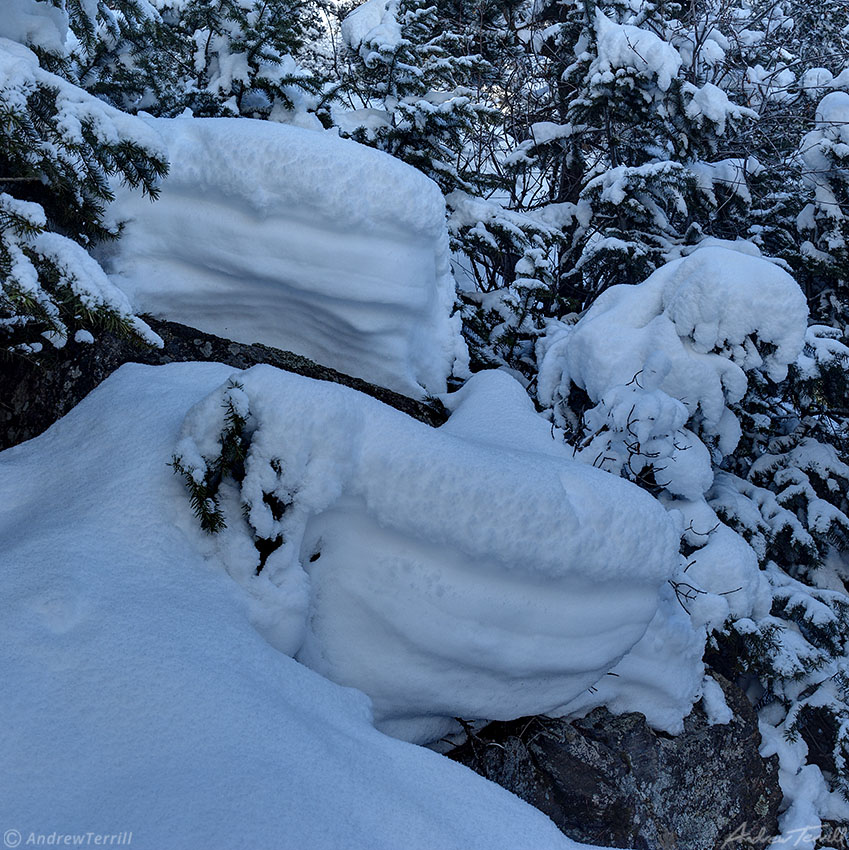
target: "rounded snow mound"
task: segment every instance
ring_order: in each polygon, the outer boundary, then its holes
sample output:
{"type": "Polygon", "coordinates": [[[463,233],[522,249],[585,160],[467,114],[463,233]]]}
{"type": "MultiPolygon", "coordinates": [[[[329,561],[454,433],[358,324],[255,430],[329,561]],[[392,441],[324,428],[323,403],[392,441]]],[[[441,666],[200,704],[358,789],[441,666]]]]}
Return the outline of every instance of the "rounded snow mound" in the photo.
{"type": "Polygon", "coordinates": [[[0,674],[3,682],[0,751],[8,777],[2,793],[3,822],[27,835],[54,832],[91,836],[91,829],[126,832],[129,846],[144,848],[279,848],[283,850],[495,850],[577,848],[546,817],[501,788],[448,759],[379,734],[372,726],[368,700],[360,693],[335,685],[270,647],[249,623],[231,580],[204,561],[185,495],[167,463],[186,408],[218,386],[233,370],[220,364],[184,363],[161,367],[125,365],[44,435],[0,454],[0,570],[4,599],[0,611],[0,674]]]}
{"type": "Polygon", "coordinates": [[[439,738],[453,717],[503,719],[555,711],[600,680],[642,638],[658,609],[659,592],[678,565],[678,535],[674,524],[658,501],[629,483],[572,460],[516,382],[505,375],[472,377],[446,426],[435,430],[348,388],[318,382],[259,365],[234,377],[189,411],[177,452],[179,463],[195,482],[211,481],[220,468],[221,435],[237,412],[247,444],[243,479],[220,490],[220,508],[229,527],[216,535],[216,555],[254,598],[255,622],[271,643],[332,680],[362,690],[372,698],[378,727],[412,741],[439,738]],[[256,576],[259,559],[250,542],[257,539],[278,543],[256,576]]]}

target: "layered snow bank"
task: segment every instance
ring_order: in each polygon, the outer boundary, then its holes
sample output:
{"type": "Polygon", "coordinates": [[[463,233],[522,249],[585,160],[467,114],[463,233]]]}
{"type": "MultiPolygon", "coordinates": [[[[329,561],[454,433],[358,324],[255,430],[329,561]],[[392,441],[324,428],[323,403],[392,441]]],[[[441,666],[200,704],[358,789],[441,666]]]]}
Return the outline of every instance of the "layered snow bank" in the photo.
{"type": "Polygon", "coordinates": [[[250,624],[234,583],[204,562],[196,547],[197,531],[180,482],[166,465],[187,407],[225,381],[232,369],[215,364],[182,364],[156,368],[125,366],[43,436],[0,455],[0,562],[5,599],[0,610],[0,716],[0,751],[5,777],[0,808],[4,828],[29,833],[130,832],[137,848],[311,848],[506,850],[576,848],[545,817],[500,788],[441,756],[381,735],[371,727],[367,698],[331,683],[270,647],[250,624]]]}
{"type": "MultiPolygon", "coordinates": [[[[219,506],[229,527],[209,539],[210,558],[219,559],[255,599],[255,622],[270,642],[332,680],[361,689],[372,698],[378,727],[410,740],[427,741],[442,735],[454,717],[504,719],[559,710],[610,671],[640,640],[658,610],[659,590],[677,567],[677,529],[661,506],[638,488],[569,459],[516,381],[503,374],[474,376],[465,387],[446,426],[434,430],[347,388],[321,383],[259,365],[235,376],[189,412],[177,456],[196,482],[211,481],[221,451],[220,436],[235,409],[244,422],[247,457],[242,483],[222,488],[219,506]],[[282,542],[268,558],[258,578],[253,537],[282,542]]],[[[694,698],[692,691],[678,715],[687,714],[694,698]]]]}
{"type": "Polygon", "coordinates": [[[385,154],[323,132],[250,119],[177,119],[147,119],[166,144],[172,166],[155,205],[120,189],[111,215],[127,222],[124,236],[104,259],[106,268],[139,309],[244,343],[259,342],[300,353],[323,364],[410,395],[442,392],[457,357],[463,362],[465,354],[457,318],[451,318],[455,288],[450,272],[444,201],[437,186],[418,171],[385,154]]]}

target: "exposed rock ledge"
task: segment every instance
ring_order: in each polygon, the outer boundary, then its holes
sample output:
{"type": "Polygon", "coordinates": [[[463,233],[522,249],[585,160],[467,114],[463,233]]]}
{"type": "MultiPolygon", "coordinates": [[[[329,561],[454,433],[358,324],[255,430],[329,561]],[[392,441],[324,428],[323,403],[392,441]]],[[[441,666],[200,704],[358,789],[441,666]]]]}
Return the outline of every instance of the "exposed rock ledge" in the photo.
{"type": "Polygon", "coordinates": [[[145,317],[146,322],[164,339],[164,349],[152,349],[107,333],[100,334],[95,344],[81,344],[70,341],[64,349],[47,351],[37,358],[13,356],[0,363],[0,450],[36,436],[66,413],[124,362],[135,362],[153,365],[189,361],[219,361],[240,369],[263,363],[312,378],[343,384],[367,394],[428,424],[436,426],[446,421],[447,413],[439,401],[421,402],[320,365],[300,355],[259,344],[247,345],[233,342],[180,324],[145,317]]]}
{"type": "Polygon", "coordinates": [[[763,836],[777,836],[777,810],[782,798],[777,777],[777,756],[764,760],[759,755],[760,736],[754,711],[742,690],[718,677],[735,716],[730,725],[710,725],[699,705],[685,722],[685,731],[675,738],[650,730],[641,714],[613,715],[602,708],[577,721],[536,718],[490,724],[449,755],[545,812],[565,834],[588,844],[645,850],[735,850],[764,845],[763,836]]]}

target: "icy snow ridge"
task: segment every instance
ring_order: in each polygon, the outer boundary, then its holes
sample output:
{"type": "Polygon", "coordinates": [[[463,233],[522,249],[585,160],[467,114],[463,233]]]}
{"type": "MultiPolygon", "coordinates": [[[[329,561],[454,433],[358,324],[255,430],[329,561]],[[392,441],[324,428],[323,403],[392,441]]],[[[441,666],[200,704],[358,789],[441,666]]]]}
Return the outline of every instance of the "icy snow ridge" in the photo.
{"type": "Polygon", "coordinates": [[[323,364],[410,395],[443,392],[456,357],[465,358],[457,319],[451,319],[455,287],[450,272],[444,202],[437,186],[414,169],[389,156],[327,133],[257,119],[148,119],[167,147],[172,167],[155,205],[120,189],[111,215],[127,222],[125,234],[103,263],[139,309],[244,343],[259,342],[301,353],[323,364]]]}
{"type": "Polygon", "coordinates": [[[194,542],[198,533],[179,482],[166,465],[187,406],[217,387],[233,370],[218,364],[178,364],[162,367],[124,366],[46,434],[0,455],[0,568],[5,596],[0,611],[0,677],[0,756],[10,781],[4,780],[0,810],[6,827],[46,832],[132,831],[132,847],[349,850],[548,850],[577,848],[544,816],[504,790],[440,755],[385,737],[373,729],[365,696],[331,683],[270,647],[251,626],[230,579],[206,565],[194,542]]]}
{"type": "Polygon", "coordinates": [[[605,675],[641,638],[658,610],[659,592],[677,566],[677,529],[660,504],[633,485],[571,460],[568,448],[556,442],[518,383],[502,373],[476,375],[464,388],[447,425],[434,430],[345,387],[317,382],[259,365],[233,377],[239,386],[224,384],[189,412],[177,453],[199,480],[216,455],[227,399],[238,405],[251,441],[240,491],[233,485],[221,501],[229,527],[208,541],[211,558],[223,564],[253,597],[256,625],[272,644],[336,682],[363,690],[372,698],[378,728],[409,740],[427,741],[445,734],[453,717],[504,719],[558,710],[605,675]],[[250,542],[252,530],[264,539],[283,539],[256,577],[257,555],[250,542]],[[275,520],[271,504],[288,504],[281,518],[275,520]]]}

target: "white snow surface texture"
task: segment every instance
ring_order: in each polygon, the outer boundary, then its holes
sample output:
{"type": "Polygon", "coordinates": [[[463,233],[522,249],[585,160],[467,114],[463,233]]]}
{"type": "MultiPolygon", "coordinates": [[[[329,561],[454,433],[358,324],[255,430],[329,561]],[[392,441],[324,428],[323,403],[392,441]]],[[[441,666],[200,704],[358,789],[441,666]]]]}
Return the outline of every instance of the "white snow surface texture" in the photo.
{"type": "MultiPolygon", "coordinates": [[[[676,526],[657,502],[631,484],[572,460],[514,379],[500,372],[477,374],[451,402],[456,411],[441,429],[432,429],[380,403],[337,385],[317,382],[260,365],[236,376],[240,389],[224,384],[189,413],[178,449],[183,465],[202,475],[206,459],[215,459],[227,400],[237,404],[252,434],[244,481],[221,501],[229,528],[208,540],[210,558],[222,564],[252,597],[254,623],[273,645],[338,683],[363,689],[373,700],[377,728],[418,743],[437,739],[453,726],[452,717],[504,719],[558,710],[607,674],[640,640],[659,608],[659,591],[678,565],[676,526]],[[263,538],[285,541],[268,559],[259,576],[248,524],[263,538]],[[290,506],[277,521],[264,494],[290,506]]],[[[677,719],[687,713],[696,695],[689,691],[677,719]]]]}
{"type": "Polygon", "coordinates": [[[232,371],[218,364],[181,364],[162,367],[125,366],[43,436],[0,454],[0,566],[5,596],[0,612],[0,717],[0,752],[4,773],[0,818],[5,828],[39,832],[131,831],[134,848],[271,848],[497,850],[576,848],[544,816],[504,790],[441,756],[380,734],[371,725],[368,701],[362,694],[333,684],[270,646],[250,624],[238,586],[198,554],[196,520],[188,513],[182,485],[166,465],[187,406],[217,387],[232,371]]]}
{"type": "Polygon", "coordinates": [[[3,13],[0,17],[0,37],[24,44],[60,54],[64,53],[68,27],[67,13],[43,0],[4,0],[3,13]]]}
{"type": "Polygon", "coordinates": [[[467,356],[460,334],[459,317],[451,318],[454,296],[443,198],[436,184],[399,160],[330,133],[254,119],[146,119],[162,138],[170,156],[170,171],[156,204],[118,186],[110,214],[128,222],[122,239],[103,258],[104,265],[140,312],[148,312],[244,343],[259,342],[303,354],[322,364],[413,396],[442,392],[457,357],[461,373],[467,356]]]}
{"type": "Polygon", "coordinates": [[[637,26],[617,24],[596,7],[594,22],[598,40],[598,54],[590,69],[594,84],[612,82],[617,69],[633,69],[643,75],[655,78],[659,89],[664,92],[668,90],[682,63],[681,57],[674,47],[661,39],[657,34],[637,26]]]}

